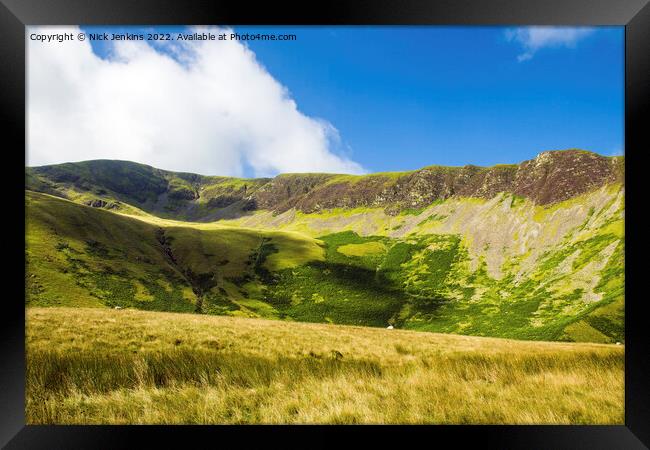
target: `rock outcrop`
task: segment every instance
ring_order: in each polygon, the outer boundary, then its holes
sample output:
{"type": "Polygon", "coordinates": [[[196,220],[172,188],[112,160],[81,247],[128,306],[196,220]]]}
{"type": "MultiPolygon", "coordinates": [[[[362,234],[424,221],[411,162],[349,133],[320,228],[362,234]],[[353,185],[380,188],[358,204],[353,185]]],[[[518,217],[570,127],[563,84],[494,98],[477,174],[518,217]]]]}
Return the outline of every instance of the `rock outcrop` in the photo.
{"type": "Polygon", "coordinates": [[[293,207],[304,212],[313,212],[321,209],[363,207],[385,207],[389,211],[423,207],[440,200],[444,200],[454,196],[467,197],[491,198],[501,192],[506,192],[527,198],[538,204],[544,205],[565,200],[613,182],[623,181],[623,158],[611,158],[580,150],[542,152],[534,159],[515,165],[502,165],[485,168],[476,166],[452,167],[433,166],[402,174],[378,174],[356,177],[339,177],[332,175],[282,175],[273,179],[254,194],[260,208],[283,212],[293,207]]]}
{"type": "Polygon", "coordinates": [[[110,200],[119,200],[136,205],[146,211],[197,220],[212,220],[219,217],[220,211],[228,211],[230,215],[247,213],[254,210],[268,210],[281,213],[293,208],[307,213],[334,208],[380,207],[391,215],[408,208],[421,208],[452,197],[474,197],[490,199],[502,191],[529,199],[537,204],[545,205],[563,201],[613,182],[624,182],[624,157],[607,157],[581,150],[543,151],[535,158],[518,164],[481,167],[470,165],[459,167],[430,166],[416,171],[395,173],[380,173],[360,176],[328,174],[282,174],[274,178],[242,179],[170,172],[126,161],[93,161],[27,168],[26,188],[67,198],[70,189],[80,192],[92,191],[107,198],[93,201],[91,206],[104,207],[110,200]]]}

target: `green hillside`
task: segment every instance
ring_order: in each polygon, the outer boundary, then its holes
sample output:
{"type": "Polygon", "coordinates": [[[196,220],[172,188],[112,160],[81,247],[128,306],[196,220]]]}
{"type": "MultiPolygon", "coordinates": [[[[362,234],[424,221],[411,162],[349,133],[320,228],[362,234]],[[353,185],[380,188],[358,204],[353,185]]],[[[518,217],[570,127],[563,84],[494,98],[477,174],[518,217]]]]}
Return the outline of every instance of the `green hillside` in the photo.
{"type": "MultiPolygon", "coordinates": [[[[96,205],[90,198],[113,182],[108,176],[96,177],[97,166],[89,163],[87,172],[72,164],[38,169],[60,184],[36,186],[61,196],[61,186],[72,182],[76,187],[65,192],[70,201],[27,190],[27,304],[31,306],[83,306],[132,308],[386,327],[524,339],[606,342],[623,341],[623,251],[623,187],[615,182],[551,205],[540,205],[514,194],[502,193],[490,198],[452,197],[421,208],[404,209],[398,214],[376,207],[326,209],[311,213],[291,208],[284,212],[260,209],[205,223],[180,221],[186,214],[158,214],[150,194],[162,189],[159,176],[170,186],[170,174],[153,168],[132,173],[103,194],[113,199],[96,205]]],[[[264,189],[251,183],[230,179],[218,181],[240,190],[264,189]]],[[[305,183],[324,181],[314,174],[305,183]]],[[[33,180],[28,169],[28,185],[43,181],[33,180]]],[[[127,164],[123,170],[141,166],[127,164]]],[[[193,180],[189,173],[180,180],[193,180]]]]}
{"type": "Polygon", "coordinates": [[[314,239],[291,232],[264,232],[226,227],[203,230],[182,225],[160,227],[143,221],[80,205],[44,194],[26,192],[27,209],[26,259],[27,263],[27,304],[32,305],[116,306],[165,311],[255,314],[248,309],[269,308],[248,298],[248,291],[254,291],[259,285],[259,279],[273,270],[283,269],[323,258],[322,244],[314,239]]]}
{"type": "Polygon", "coordinates": [[[162,217],[186,219],[198,218],[209,219],[225,217],[247,210],[249,201],[243,199],[246,194],[251,194],[268,181],[267,179],[241,179],[228,177],[208,176],[186,173],[171,172],[128,161],[97,160],[75,163],[71,163],[31,168],[26,168],[26,187],[30,190],[46,193],[71,200],[75,202],[111,210],[141,215],[149,213],[162,217]]]}

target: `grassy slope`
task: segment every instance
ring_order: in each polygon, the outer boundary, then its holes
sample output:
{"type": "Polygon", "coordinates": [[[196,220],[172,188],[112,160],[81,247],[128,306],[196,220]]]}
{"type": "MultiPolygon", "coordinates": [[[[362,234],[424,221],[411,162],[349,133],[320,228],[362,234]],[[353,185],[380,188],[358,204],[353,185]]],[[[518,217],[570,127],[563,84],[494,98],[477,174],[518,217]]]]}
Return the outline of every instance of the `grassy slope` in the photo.
{"type": "MultiPolygon", "coordinates": [[[[611,342],[624,340],[623,320],[624,302],[624,203],[622,186],[615,184],[546,208],[514,196],[504,195],[489,201],[474,199],[456,199],[436,203],[427,208],[404,212],[398,216],[388,216],[380,209],[363,208],[325,211],[317,214],[287,213],[274,217],[267,213],[223,223],[248,226],[272,226],[282,230],[292,230],[318,237],[338,249],[347,265],[366,264],[366,269],[389,274],[390,284],[410,294],[410,298],[392,320],[402,326],[424,330],[533,339],[611,342]],[[344,231],[349,234],[333,236],[344,231]]],[[[312,286],[303,283],[304,288],[295,285],[293,297],[310,298],[322,284],[312,286]]]]}
{"type": "Polygon", "coordinates": [[[624,420],[624,352],[621,346],[516,341],[393,330],[151,312],[89,308],[31,308],[27,309],[27,424],[147,423],[349,423],[622,424],[624,420]]]}
{"type": "MultiPolygon", "coordinates": [[[[526,339],[623,342],[623,240],[621,207],[616,189],[541,210],[517,199],[496,199],[493,203],[469,199],[437,204],[427,209],[407,212],[398,217],[405,229],[375,234],[376,229],[331,233],[346,223],[346,214],[338,212],[293,218],[301,226],[293,229],[290,222],[284,229],[323,234],[319,241],[294,232],[255,230],[216,224],[185,223],[148,216],[126,217],[29,192],[27,250],[30,266],[28,281],[28,305],[133,306],[142,309],[251,316],[384,327],[387,325],[432,331],[526,339]],[[505,231],[520,235],[495,258],[484,242],[493,243],[505,231]],[[556,233],[554,245],[539,249],[535,244],[540,241],[553,243],[551,237],[531,239],[532,232],[556,233]],[[176,261],[171,264],[159,242],[161,232],[176,261]],[[328,219],[330,228],[304,226],[328,219]],[[489,264],[502,268],[500,278],[491,273],[489,264]]],[[[368,217],[368,213],[347,212],[368,217]]]]}
{"type": "Polygon", "coordinates": [[[211,199],[218,196],[231,196],[246,192],[250,194],[266,183],[269,179],[245,179],[229,177],[209,176],[167,171],[128,161],[94,160],[75,163],[67,163],[40,167],[26,168],[26,187],[31,190],[50,194],[83,204],[90,201],[102,200],[117,211],[137,215],[147,215],[152,214],[158,217],[186,220],[207,216],[216,209],[208,204],[211,199]]]}
{"type": "Polygon", "coordinates": [[[213,283],[219,281],[223,287],[236,291],[234,279],[248,276],[255,282],[256,273],[283,268],[322,258],[322,250],[319,241],[294,233],[268,232],[222,227],[199,229],[188,226],[162,226],[80,205],[43,194],[27,192],[27,218],[26,257],[28,266],[27,285],[27,304],[39,306],[71,305],[80,306],[131,306],[143,309],[190,312],[197,310],[197,295],[193,290],[198,287],[204,291],[205,309],[215,313],[235,311],[245,315],[256,315],[240,292],[224,297],[213,283]],[[168,243],[176,262],[170,261],[160,241],[161,230],[168,243]],[[258,256],[260,245],[272,249],[272,253],[251,261],[251,256],[258,256]]]}

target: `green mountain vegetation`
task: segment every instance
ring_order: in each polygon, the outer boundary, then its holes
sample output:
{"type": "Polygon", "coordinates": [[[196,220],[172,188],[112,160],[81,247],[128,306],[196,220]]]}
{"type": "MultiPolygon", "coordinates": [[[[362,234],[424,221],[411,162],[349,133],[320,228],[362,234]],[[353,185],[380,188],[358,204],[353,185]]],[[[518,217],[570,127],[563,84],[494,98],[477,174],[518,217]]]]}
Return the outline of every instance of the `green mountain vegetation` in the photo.
{"type": "Polygon", "coordinates": [[[382,327],[532,340],[555,340],[611,343],[624,341],[624,211],[623,160],[574,150],[542,153],[536,159],[512,166],[447,168],[431,167],[411,172],[357,176],[318,174],[289,174],[270,179],[242,179],[169,172],[134,163],[119,161],[92,161],[26,169],[26,300],[28,306],[114,307],[382,327]]]}

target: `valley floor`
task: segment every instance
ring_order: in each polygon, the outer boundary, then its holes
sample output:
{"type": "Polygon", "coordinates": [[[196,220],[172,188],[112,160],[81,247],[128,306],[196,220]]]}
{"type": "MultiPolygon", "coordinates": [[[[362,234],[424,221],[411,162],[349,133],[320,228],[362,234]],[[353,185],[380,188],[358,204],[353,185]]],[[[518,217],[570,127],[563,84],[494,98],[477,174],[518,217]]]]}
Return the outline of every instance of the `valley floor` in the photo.
{"type": "Polygon", "coordinates": [[[520,341],[373,328],[201,315],[92,308],[28,307],[26,311],[27,387],[26,412],[28,424],[132,424],[305,423],[558,424],[624,424],[624,346],[520,341]]]}

